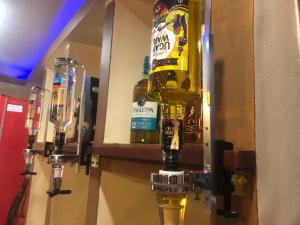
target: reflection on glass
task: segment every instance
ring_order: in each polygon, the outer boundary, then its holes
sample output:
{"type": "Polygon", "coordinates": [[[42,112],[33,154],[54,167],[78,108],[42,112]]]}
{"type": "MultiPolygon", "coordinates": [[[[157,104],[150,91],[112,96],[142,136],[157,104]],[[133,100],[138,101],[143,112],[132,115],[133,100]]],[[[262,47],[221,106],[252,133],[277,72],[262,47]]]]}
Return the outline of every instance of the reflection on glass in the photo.
{"type": "Polygon", "coordinates": [[[31,89],[29,99],[28,109],[26,122],[25,125],[25,126],[28,130],[28,136],[35,135],[40,128],[41,122],[42,108],[44,92],[41,88],[37,86],[33,86],[31,89]]]}
{"type": "Polygon", "coordinates": [[[57,132],[64,132],[66,127],[72,123],[74,112],[74,106],[76,75],[78,64],[73,60],[69,58],[57,58],[55,62],[55,66],[56,72],[53,82],[52,98],[51,103],[50,120],[55,126],[57,132]]]}
{"type": "Polygon", "coordinates": [[[157,200],[159,208],[160,219],[161,225],[183,225],[185,211],[186,201],[186,194],[182,194],[162,193],[157,193],[157,200]]]}

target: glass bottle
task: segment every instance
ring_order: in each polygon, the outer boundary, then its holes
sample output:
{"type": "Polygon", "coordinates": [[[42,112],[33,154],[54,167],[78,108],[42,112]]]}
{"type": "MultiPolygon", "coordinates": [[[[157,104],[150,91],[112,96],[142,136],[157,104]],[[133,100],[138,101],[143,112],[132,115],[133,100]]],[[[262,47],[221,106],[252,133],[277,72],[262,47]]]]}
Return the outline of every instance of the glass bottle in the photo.
{"type": "Polygon", "coordinates": [[[160,97],[159,92],[157,92],[150,94],[147,93],[148,81],[147,77],[149,70],[149,56],[146,56],[144,60],[144,64],[142,78],[136,85],[134,88],[133,96],[132,111],[131,126],[131,130],[130,143],[136,143],[159,144],[159,135],[160,105],[160,97]]]}
{"type": "Polygon", "coordinates": [[[157,193],[157,202],[158,204],[161,223],[161,225],[183,225],[185,212],[186,203],[187,197],[186,193],[179,193],[181,194],[173,193],[157,193]]]}
{"type": "Polygon", "coordinates": [[[20,174],[23,175],[37,175],[35,174],[37,173],[32,171],[32,167],[34,156],[34,146],[35,138],[37,133],[40,129],[41,125],[42,111],[42,107],[44,95],[44,91],[41,87],[37,86],[33,86],[30,91],[28,107],[27,115],[25,125],[28,131],[28,135],[27,148],[25,148],[23,152],[25,165],[24,163],[24,171],[20,174]]]}
{"type": "Polygon", "coordinates": [[[42,108],[44,92],[41,87],[37,86],[33,86],[30,91],[28,109],[25,125],[28,131],[28,148],[31,149],[35,138],[36,134],[40,128],[41,124],[42,108]]]}
{"type": "MultiPolygon", "coordinates": [[[[201,102],[201,79],[202,75],[201,66],[201,38],[204,27],[204,0],[155,0],[153,10],[153,24],[151,50],[151,70],[148,77],[148,89],[149,93],[160,92],[162,98],[162,102],[166,103],[175,100],[179,101],[184,105],[190,107],[187,112],[191,110],[191,105],[197,101],[201,102]]],[[[201,135],[199,126],[201,123],[200,116],[195,124],[198,128],[194,129],[195,127],[190,124],[184,129],[190,132],[186,141],[188,142],[197,143],[201,135]]],[[[201,110],[201,107],[194,107],[193,109],[201,110]]],[[[199,116],[202,113],[198,112],[194,114],[199,116]]]]}
{"type": "Polygon", "coordinates": [[[184,129],[183,131],[184,122],[183,124],[184,112],[184,107],[181,103],[172,102],[168,104],[162,104],[162,120],[161,125],[162,123],[162,141],[161,145],[162,151],[162,160],[164,164],[164,170],[169,171],[175,171],[178,169],[180,161],[182,150],[183,152],[183,135],[184,129]]]}
{"type": "Polygon", "coordinates": [[[78,66],[77,62],[69,58],[56,58],[55,63],[55,68],[56,72],[53,81],[53,86],[51,102],[50,113],[50,122],[54,123],[56,134],[55,140],[56,142],[56,147],[58,147],[58,151],[61,151],[62,145],[64,144],[65,134],[66,127],[72,123],[74,115],[75,93],[76,74],[78,66]]]}

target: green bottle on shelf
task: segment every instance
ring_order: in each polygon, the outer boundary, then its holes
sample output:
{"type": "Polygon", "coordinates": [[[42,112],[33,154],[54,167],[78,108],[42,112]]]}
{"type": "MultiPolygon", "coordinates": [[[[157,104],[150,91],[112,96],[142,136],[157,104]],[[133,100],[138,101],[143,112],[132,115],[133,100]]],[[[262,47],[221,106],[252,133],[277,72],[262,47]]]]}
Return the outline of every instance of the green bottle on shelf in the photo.
{"type": "Polygon", "coordinates": [[[146,56],[144,59],[144,64],[143,68],[142,79],[135,85],[133,93],[132,113],[131,120],[131,133],[130,142],[132,143],[159,144],[160,134],[159,124],[160,122],[160,106],[161,98],[159,92],[148,94],[147,90],[148,86],[148,75],[150,68],[150,57],[146,56]]]}

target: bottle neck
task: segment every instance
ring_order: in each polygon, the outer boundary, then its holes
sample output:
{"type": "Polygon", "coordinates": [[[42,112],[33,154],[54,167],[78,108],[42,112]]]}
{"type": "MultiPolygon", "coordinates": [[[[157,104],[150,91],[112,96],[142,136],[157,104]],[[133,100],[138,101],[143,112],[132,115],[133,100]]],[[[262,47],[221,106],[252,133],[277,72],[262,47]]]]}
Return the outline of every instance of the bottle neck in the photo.
{"type": "Polygon", "coordinates": [[[148,75],[144,73],[143,72],[141,77],[143,81],[143,79],[148,79],[148,75]]]}

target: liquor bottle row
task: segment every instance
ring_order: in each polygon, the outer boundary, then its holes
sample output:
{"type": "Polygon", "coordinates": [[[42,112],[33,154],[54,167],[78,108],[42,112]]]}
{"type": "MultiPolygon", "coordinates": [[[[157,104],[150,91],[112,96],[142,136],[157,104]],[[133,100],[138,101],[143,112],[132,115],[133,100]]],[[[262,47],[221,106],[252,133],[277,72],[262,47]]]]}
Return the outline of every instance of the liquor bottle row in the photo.
{"type": "MultiPolygon", "coordinates": [[[[131,135],[130,139],[131,143],[159,144],[158,143],[164,144],[169,134],[169,136],[173,137],[173,133],[175,133],[182,137],[179,143],[201,143],[202,138],[201,127],[202,116],[200,96],[199,94],[191,93],[182,93],[178,96],[173,94],[173,100],[170,91],[165,93],[161,91],[154,91],[150,92],[148,91],[149,83],[147,76],[149,72],[149,56],[146,56],[144,60],[144,67],[141,80],[135,85],[133,93],[132,113],[131,124],[131,135]],[[178,121],[180,125],[178,131],[176,126],[170,126],[176,118],[175,124],[178,121]]],[[[174,71],[170,71],[169,74],[174,77],[174,71]]],[[[170,78],[165,81],[166,84],[170,78]]],[[[176,85],[176,81],[172,82],[176,85]]],[[[162,90],[161,88],[157,90],[162,90]]]]}
{"type": "Polygon", "coordinates": [[[202,121],[201,90],[202,66],[201,43],[202,32],[204,29],[204,5],[203,1],[197,0],[155,0],[153,7],[153,15],[151,37],[151,52],[150,57],[145,57],[143,75],[142,79],[136,84],[133,94],[133,108],[131,122],[131,143],[161,143],[163,146],[167,144],[166,149],[177,150],[183,150],[180,146],[184,143],[201,143],[202,139],[202,121]]]}

